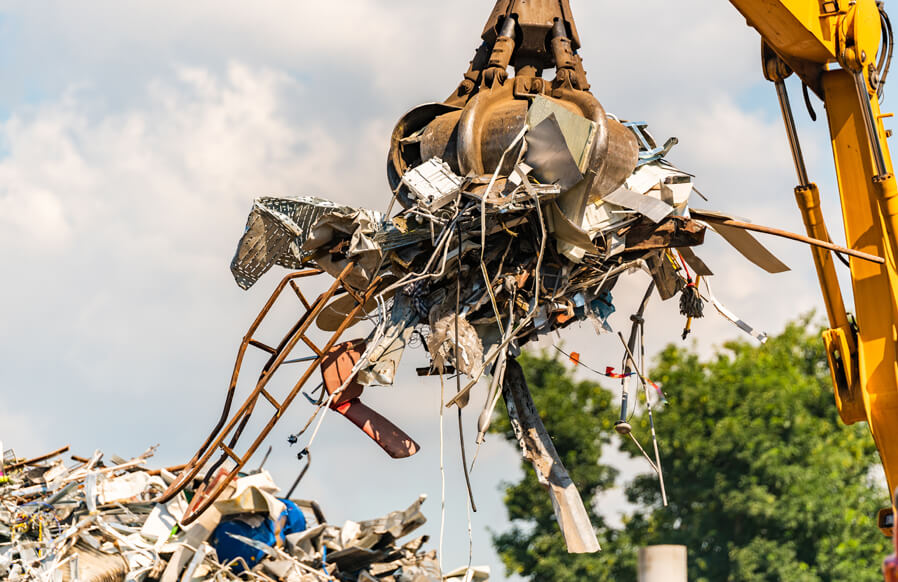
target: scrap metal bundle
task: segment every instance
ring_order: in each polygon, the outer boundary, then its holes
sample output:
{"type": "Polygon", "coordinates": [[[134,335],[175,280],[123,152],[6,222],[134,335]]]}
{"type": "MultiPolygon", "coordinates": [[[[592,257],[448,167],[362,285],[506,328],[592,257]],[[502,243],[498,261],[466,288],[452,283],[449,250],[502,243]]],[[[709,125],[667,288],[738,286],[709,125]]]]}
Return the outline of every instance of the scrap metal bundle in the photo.
{"type": "MultiPolygon", "coordinates": [[[[603,197],[589,197],[585,191],[584,166],[595,123],[539,97],[530,108],[528,128],[506,157],[518,160],[488,176],[461,178],[445,162],[435,157],[406,172],[398,195],[412,200],[408,208],[389,218],[372,211],[340,207],[315,198],[258,198],[231,268],[239,284],[246,289],[274,263],[290,268],[313,263],[336,277],[352,260],[356,264],[346,282],[362,291],[378,275],[388,281],[380,297],[390,302],[390,329],[381,351],[393,355],[417,326],[438,337],[428,342],[437,364],[448,364],[476,377],[496,355],[481,359],[479,353],[497,345],[524,344],[538,336],[590,318],[600,326],[614,309],[611,292],[621,274],[634,268],[650,271],[667,299],[686,285],[668,258],[668,249],[702,244],[705,227],[688,218],[688,201],[693,179],[661,158],[642,124],[629,125],[633,133],[646,141],[638,167],[621,186],[603,197]],[[444,319],[456,311],[456,292],[459,287],[458,309],[463,348],[469,349],[458,362],[444,340],[453,333],[444,319]]],[[[364,384],[392,383],[395,367],[376,357],[373,366],[362,375],[364,384]]],[[[329,310],[318,321],[321,329],[332,330],[341,311],[329,310]]]]}
{"type": "MultiPolygon", "coordinates": [[[[382,326],[368,338],[366,361],[356,376],[361,385],[392,385],[401,354],[415,333],[425,338],[434,371],[459,370],[474,383],[512,351],[543,335],[589,319],[600,329],[614,310],[612,291],[622,274],[639,269],[650,273],[665,300],[686,288],[687,280],[670,250],[702,244],[706,227],[689,218],[688,200],[693,187],[691,177],[662,158],[674,143],[658,149],[643,124],[626,124],[631,140],[641,143],[634,171],[604,195],[597,195],[587,177],[597,125],[551,100],[537,96],[528,110],[526,128],[503,154],[493,174],[459,176],[448,162],[433,157],[404,172],[396,194],[406,207],[389,217],[373,211],[343,207],[315,198],[258,198],[231,267],[238,283],[246,289],[274,264],[290,268],[313,264],[335,277],[352,265],[343,282],[361,292],[379,280],[376,297],[367,308],[367,315],[381,318],[382,326]]],[[[349,297],[335,302],[317,318],[319,328],[335,331],[352,304],[349,297]]]]}
{"type": "MultiPolygon", "coordinates": [[[[404,208],[392,215],[341,206],[316,198],[258,198],[231,266],[239,285],[246,289],[275,264],[290,268],[314,266],[338,279],[348,292],[316,314],[319,329],[337,333],[367,318],[375,324],[366,338],[334,346],[321,361],[325,389],[318,401],[348,417],[395,459],[410,456],[419,448],[412,438],[358,400],[365,386],[394,384],[401,355],[414,337],[422,339],[432,365],[421,374],[459,373],[469,380],[446,405],[467,406],[470,392],[482,377],[490,376],[484,407],[479,419],[477,443],[483,442],[501,391],[524,452],[551,494],[568,547],[573,552],[595,552],[599,547],[582,502],[536,413],[515,359],[521,347],[540,336],[588,319],[601,331],[615,309],[612,292],[622,274],[637,270],[648,272],[662,298],[668,299],[687,289],[690,293],[690,315],[701,317],[701,299],[675,250],[702,244],[706,227],[690,218],[688,203],[693,188],[691,176],[663,159],[676,140],[658,147],[643,123],[622,124],[608,117],[604,123],[618,126],[619,150],[632,146],[630,169],[616,180],[597,176],[595,149],[599,147],[600,124],[574,112],[559,101],[537,96],[529,102],[523,127],[499,156],[492,172],[459,174],[458,162],[433,157],[404,169],[394,195],[404,208]],[[353,314],[362,296],[371,298],[353,314]]],[[[424,139],[426,127],[399,140],[407,144],[424,139]]],[[[696,265],[701,263],[688,249],[684,256],[696,265]]],[[[411,131],[401,121],[401,132],[411,131]]]]}
{"type": "MultiPolygon", "coordinates": [[[[345,523],[341,528],[327,523],[316,503],[281,498],[269,474],[262,469],[234,480],[224,495],[192,525],[182,529],[178,523],[190,504],[202,498],[205,490],[189,488],[164,505],[152,502],[174,479],[171,470],[149,470],[144,467],[153,450],[129,461],[114,456],[105,461],[99,450],[90,459],[73,457],[74,465],[59,457],[67,448],[36,459],[20,460],[9,450],[0,468],[5,474],[0,482],[0,579],[12,582],[191,581],[245,580],[294,582],[347,581],[432,582],[442,581],[435,551],[424,552],[425,536],[405,543],[399,541],[427,522],[420,510],[423,496],[408,508],[375,520],[345,523]]],[[[480,568],[482,581],[489,578],[480,568]]]]}

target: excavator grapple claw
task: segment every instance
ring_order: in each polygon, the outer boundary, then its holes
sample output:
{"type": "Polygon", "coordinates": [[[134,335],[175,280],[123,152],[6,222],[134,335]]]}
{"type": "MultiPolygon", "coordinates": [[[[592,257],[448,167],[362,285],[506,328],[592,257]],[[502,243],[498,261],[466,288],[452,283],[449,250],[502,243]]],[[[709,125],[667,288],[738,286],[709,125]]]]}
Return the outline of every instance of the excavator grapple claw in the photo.
{"type": "Polygon", "coordinates": [[[399,121],[393,133],[388,163],[388,176],[400,203],[407,208],[413,204],[409,192],[402,182],[402,176],[409,170],[432,158],[441,158],[458,175],[484,180],[496,172],[508,174],[524,146],[519,137],[527,124],[528,110],[534,98],[541,96],[596,124],[595,140],[584,172],[586,199],[598,199],[618,189],[635,168],[638,158],[638,143],[632,132],[608,115],[589,87],[579,53],[580,42],[568,0],[498,0],[481,35],[482,41],[460,85],[443,104],[431,103],[414,108],[399,121]],[[553,80],[542,79],[542,73],[553,68],[557,73],[553,80]]]}

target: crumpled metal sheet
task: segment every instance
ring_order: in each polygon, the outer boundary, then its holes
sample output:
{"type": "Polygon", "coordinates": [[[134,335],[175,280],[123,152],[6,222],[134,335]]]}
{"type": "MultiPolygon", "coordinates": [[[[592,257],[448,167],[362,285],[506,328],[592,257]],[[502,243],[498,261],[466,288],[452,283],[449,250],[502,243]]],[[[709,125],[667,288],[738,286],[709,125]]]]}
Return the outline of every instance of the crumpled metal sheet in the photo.
{"type": "Polygon", "coordinates": [[[392,512],[382,518],[366,521],[359,523],[360,533],[369,530],[375,534],[383,536],[388,535],[394,540],[404,537],[425,524],[427,520],[421,510],[422,505],[427,500],[427,495],[421,495],[417,500],[404,510],[392,512]]]}
{"type": "Polygon", "coordinates": [[[554,113],[553,113],[530,130],[526,138],[528,146],[524,161],[533,168],[533,173],[544,183],[557,184],[564,191],[568,190],[578,183],[583,180],[584,176],[565,141],[565,137],[554,113]]]}
{"type": "Polygon", "coordinates": [[[231,270],[237,284],[244,289],[248,289],[273,266],[277,265],[290,269],[300,268],[304,262],[310,258],[312,253],[301,249],[316,223],[322,216],[333,212],[350,213],[355,210],[323,199],[314,197],[283,198],[275,197],[263,197],[255,200],[243,234],[231,263],[231,270]]]}
{"type": "Polygon", "coordinates": [[[511,357],[507,363],[503,387],[503,394],[512,427],[521,447],[524,458],[532,463],[540,484],[549,491],[557,521],[570,553],[593,553],[601,549],[582,499],[557,452],[533,402],[521,366],[511,357]]]}
{"type": "Polygon", "coordinates": [[[382,221],[382,215],[374,211],[363,209],[347,211],[334,211],[324,214],[314,223],[308,237],[303,243],[301,248],[302,252],[311,252],[317,264],[330,275],[336,277],[352,262],[354,267],[344,278],[344,283],[358,289],[364,289],[371,281],[383,258],[383,251],[374,239],[382,221]],[[341,248],[333,245],[336,240],[344,241],[341,248]]]}
{"type": "Polygon", "coordinates": [[[251,288],[274,264],[289,269],[297,269],[313,263],[333,276],[338,275],[351,258],[359,263],[346,279],[349,284],[360,288],[366,286],[372,273],[382,261],[383,253],[416,244],[431,237],[431,229],[409,224],[404,220],[385,221],[382,215],[375,211],[342,206],[317,197],[298,197],[294,198],[264,197],[255,200],[243,234],[231,263],[231,270],[237,284],[245,290],[251,288]],[[343,249],[338,253],[327,253],[342,243],[343,249]]]}
{"type": "Polygon", "coordinates": [[[414,326],[421,318],[414,306],[414,299],[404,292],[397,294],[394,298],[390,312],[390,319],[384,335],[378,344],[374,346],[368,359],[368,364],[359,371],[357,378],[359,383],[365,386],[379,385],[388,386],[393,384],[400,360],[414,330],[414,326]]]}
{"type": "Polygon", "coordinates": [[[609,202],[628,209],[633,210],[645,216],[654,222],[659,223],[674,211],[674,207],[658,199],[635,192],[623,186],[614,192],[601,199],[605,202],[609,202]]]}
{"type": "Polygon", "coordinates": [[[478,365],[482,365],[483,359],[483,344],[476,330],[465,318],[454,313],[445,313],[441,315],[434,312],[434,317],[431,324],[432,332],[427,341],[434,369],[441,371],[452,366],[457,370],[467,375],[471,375],[478,365]],[[458,336],[456,339],[456,324],[458,328],[458,336]],[[459,354],[455,353],[457,343],[459,354]]]}

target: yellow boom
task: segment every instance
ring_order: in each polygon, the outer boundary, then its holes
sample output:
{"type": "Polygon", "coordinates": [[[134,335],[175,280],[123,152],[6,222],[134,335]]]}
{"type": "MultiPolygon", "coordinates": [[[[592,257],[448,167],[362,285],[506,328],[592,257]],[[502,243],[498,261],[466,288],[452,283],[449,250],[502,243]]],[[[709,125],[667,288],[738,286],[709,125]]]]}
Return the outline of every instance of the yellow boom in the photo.
{"type": "Polygon", "coordinates": [[[847,424],[866,420],[875,439],[891,491],[898,487],[898,366],[895,355],[898,330],[898,267],[895,260],[898,249],[898,189],[886,140],[890,133],[885,129],[877,91],[881,81],[877,58],[882,42],[882,23],[888,19],[874,0],[730,0],[762,37],[764,75],[776,85],[800,182],[795,193],[810,237],[827,239],[817,186],[808,180],[783,80],[793,72],[825,102],[848,247],[887,258],[883,266],[865,261],[851,261],[850,268],[855,301],[856,323],[848,320],[831,253],[814,248],[813,253],[831,327],[824,335],[839,413],[847,424]]]}

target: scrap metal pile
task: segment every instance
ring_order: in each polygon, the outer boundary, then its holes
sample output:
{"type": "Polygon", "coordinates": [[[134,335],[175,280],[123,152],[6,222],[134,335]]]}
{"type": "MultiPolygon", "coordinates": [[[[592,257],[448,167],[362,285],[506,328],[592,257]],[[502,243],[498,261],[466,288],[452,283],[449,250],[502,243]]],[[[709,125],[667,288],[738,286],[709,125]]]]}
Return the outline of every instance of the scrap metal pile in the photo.
{"type": "MultiPolygon", "coordinates": [[[[404,542],[400,541],[427,521],[421,511],[423,496],[408,508],[375,520],[345,523],[341,528],[327,523],[316,503],[282,498],[270,475],[261,469],[232,481],[216,503],[189,527],[181,528],[178,522],[190,506],[202,497],[203,491],[189,488],[164,505],[152,502],[175,479],[172,470],[149,470],[145,466],[153,450],[129,461],[113,456],[107,459],[98,451],[89,458],[72,457],[73,463],[62,460],[66,448],[33,460],[17,459],[13,451],[7,451],[0,466],[0,579],[12,582],[97,582],[110,580],[163,582],[243,580],[296,582],[343,581],[432,582],[443,581],[434,551],[423,551],[427,536],[404,542]]],[[[478,580],[488,579],[482,568],[478,580]]]]}

